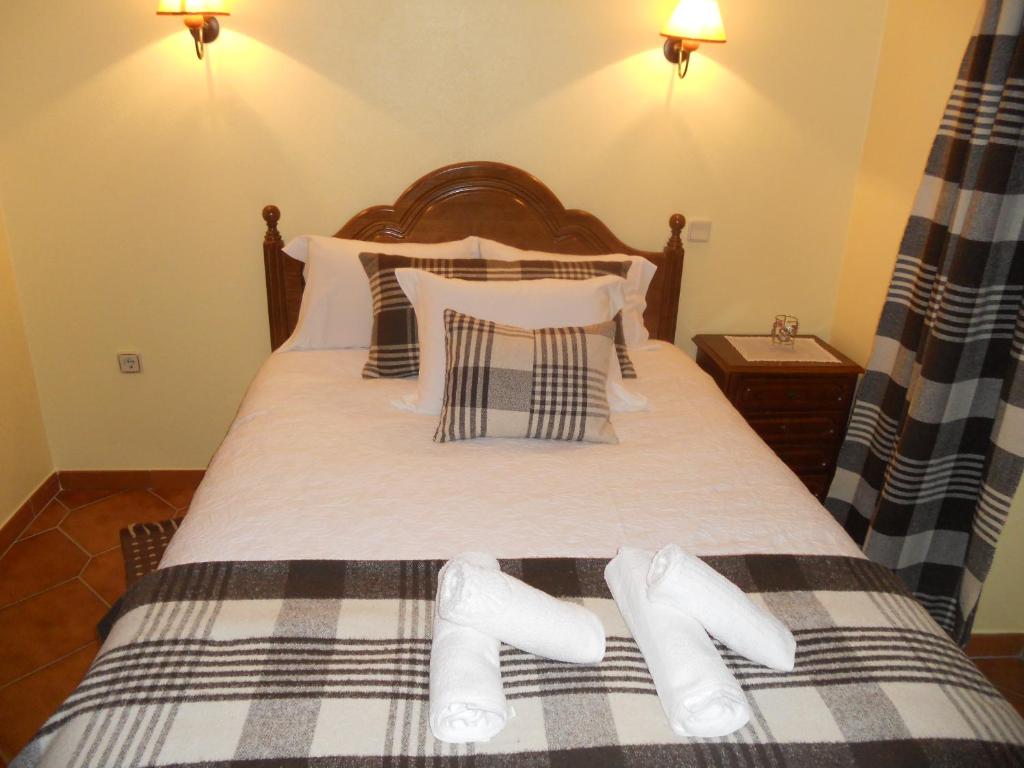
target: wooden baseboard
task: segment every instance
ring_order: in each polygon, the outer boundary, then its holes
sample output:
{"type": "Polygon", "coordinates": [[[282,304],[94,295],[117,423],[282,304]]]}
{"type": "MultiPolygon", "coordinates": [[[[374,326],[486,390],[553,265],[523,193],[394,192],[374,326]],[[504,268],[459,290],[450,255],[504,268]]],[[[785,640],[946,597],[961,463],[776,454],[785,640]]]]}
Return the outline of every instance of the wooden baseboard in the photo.
{"type": "Polygon", "coordinates": [[[964,652],[971,658],[1018,658],[1024,655],[1024,633],[1002,633],[998,634],[973,634],[964,652]]]}
{"type": "Polygon", "coordinates": [[[0,528],[0,554],[4,553],[12,545],[40,511],[56,496],[60,489],[58,473],[54,472],[46,479],[38,487],[8,520],[0,528]]]}
{"type": "Polygon", "coordinates": [[[173,489],[192,487],[199,484],[206,470],[196,469],[194,470],[66,470],[59,472],[61,489],[72,490],[107,490],[124,489],[133,490],[150,488],[173,489]]]}

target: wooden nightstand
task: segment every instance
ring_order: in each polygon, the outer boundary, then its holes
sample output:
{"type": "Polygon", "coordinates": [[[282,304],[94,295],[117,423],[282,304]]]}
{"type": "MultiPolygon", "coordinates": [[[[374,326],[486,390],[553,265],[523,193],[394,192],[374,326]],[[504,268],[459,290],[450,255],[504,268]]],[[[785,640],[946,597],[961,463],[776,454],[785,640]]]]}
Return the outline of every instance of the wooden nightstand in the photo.
{"type": "Polygon", "coordinates": [[[701,334],[692,338],[698,349],[696,362],[713,377],[723,392],[756,432],[800,478],[819,499],[824,499],[834,472],[838,452],[844,433],[858,377],[863,369],[836,349],[811,336],[841,362],[837,363],[747,361],[721,334],[701,334]]]}

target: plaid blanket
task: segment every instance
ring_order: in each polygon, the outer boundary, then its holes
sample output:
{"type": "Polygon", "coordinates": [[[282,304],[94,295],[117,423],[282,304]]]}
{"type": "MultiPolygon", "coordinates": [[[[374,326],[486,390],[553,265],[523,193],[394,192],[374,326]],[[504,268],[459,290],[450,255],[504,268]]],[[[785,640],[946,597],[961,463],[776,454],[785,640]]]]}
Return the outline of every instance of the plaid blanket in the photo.
{"type": "Polygon", "coordinates": [[[796,670],[781,674],[725,652],[727,662],[746,691],[754,714],[747,727],[723,740],[682,740],[670,732],[642,657],[628,633],[603,580],[605,560],[540,559],[503,561],[502,569],[553,595],[582,602],[601,616],[609,633],[607,658],[598,666],[580,667],[547,661],[506,647],[501,656],[504,687],[518,714],[491,743],[456,747],[433,741],[427,723],[428,668],[437,561],[313,561],[205,563],[174,567],[145,576],[122,600],[106,643],[81,685],[11,766],[346,766],[676,766],[717,764],[743,766],[1024,765],[1024,722],[886,569],[865,560],[838,557],[734,556],[707,558],[708,562],[788,623],[798,640],[796,670]]]}

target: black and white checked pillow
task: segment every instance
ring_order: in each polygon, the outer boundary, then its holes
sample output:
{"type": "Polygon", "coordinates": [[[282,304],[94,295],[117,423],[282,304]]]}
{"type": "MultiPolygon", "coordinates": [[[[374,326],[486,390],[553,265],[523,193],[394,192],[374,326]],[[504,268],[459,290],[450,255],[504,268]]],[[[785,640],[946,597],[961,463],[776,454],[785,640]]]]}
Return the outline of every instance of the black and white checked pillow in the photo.
{"type": "MultiPolygon", "coordinates": [[[[373,310],[373,319],[368,359],[362,371],[363,378],[388,378],[417,376],[419,367],[419,345],[415,312],[394,276],[397,268],[418,268],[443,277],[477,281],[512,281],[550,278],[572,280],[580,280],[609,275],[625,277],[631,265],[629,261],[557,261],[537,260],[507,261],[476,259],[448,259],[416,258],[378,253],[361,253],[360,259],[369,280],[373,310]]],[[[615,345],[623,378],[636,378],[636,373],[627,351],[620,312],[615,318],[615,345]]]]}
{"type": "Polygon", "coordinates": [[[444,398],[440,420],[433,440],[443,442],[484,437],[510,437],[610,443],[619,442],[609,418],[606,384],[614,348],[615,321],[586,326],[529,330],[482,320],[448,309],[444,314],[447,364],[444,398]]]}

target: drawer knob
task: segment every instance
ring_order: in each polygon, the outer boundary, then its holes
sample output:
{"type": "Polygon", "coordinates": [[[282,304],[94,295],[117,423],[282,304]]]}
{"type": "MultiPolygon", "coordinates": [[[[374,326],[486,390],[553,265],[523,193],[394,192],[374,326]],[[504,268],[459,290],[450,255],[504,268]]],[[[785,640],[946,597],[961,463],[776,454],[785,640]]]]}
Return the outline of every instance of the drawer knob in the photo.
{"type": "Polygon", "coordinates": [[[786,392],[786,398],[789,400],[795,400],[797,397],[797,392],[792,390],[790,390],[786,392]]]}
{"type": "Polygon", "coordinates": [[[837,433],[834,427],[830,427],[828,430],[827,435],[829,436],[833,436],[837,433]]]}
{"type": "Polygon", "coordinates": [[[787,424],[784,423],[779,425],[779,428],[778,426],[780,432],[787,432],[788,428],[787,424]]]}

